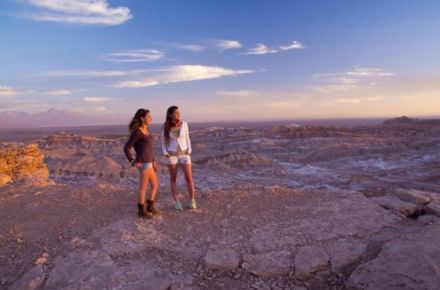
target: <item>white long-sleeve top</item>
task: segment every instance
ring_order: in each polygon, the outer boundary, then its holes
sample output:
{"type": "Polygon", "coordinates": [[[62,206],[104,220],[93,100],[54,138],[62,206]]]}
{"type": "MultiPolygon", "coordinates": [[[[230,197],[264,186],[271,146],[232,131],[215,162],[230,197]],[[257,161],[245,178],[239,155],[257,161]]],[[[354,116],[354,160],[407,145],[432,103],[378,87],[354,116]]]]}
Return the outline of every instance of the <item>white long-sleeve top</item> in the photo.
{"type": "Polygon", "coordinates": [[[168,143],[165,137],[164,130],[162,130],[162,152],[165,156],[166,155],[170,152],[176,152],[177,150],[177,145],[179,145],[181,150],[191,154],[191,143],[189,135],[189,130],[188,125],[186,121],[182,121],[182,124],[180,130],[179,137],[176,138],[170,131],[170,133],[168,143]]]}

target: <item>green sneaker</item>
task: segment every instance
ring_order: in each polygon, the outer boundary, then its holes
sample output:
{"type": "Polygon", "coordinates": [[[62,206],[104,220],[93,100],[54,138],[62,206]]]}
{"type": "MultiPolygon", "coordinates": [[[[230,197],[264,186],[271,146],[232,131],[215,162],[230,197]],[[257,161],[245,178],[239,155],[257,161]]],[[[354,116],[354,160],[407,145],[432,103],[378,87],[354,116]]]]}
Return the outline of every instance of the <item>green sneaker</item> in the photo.
{"type": "Polygon", "coordinates": [[[191,208],[189,209],[196,209],[197,208],[195,199],[191,199],[189,207],[191,208]]]}
{"type": "Polygon", "coordinates": [[[176,210],[183,210],[183,208],[179,200],[177,200],[174,206],[176,210]]]}

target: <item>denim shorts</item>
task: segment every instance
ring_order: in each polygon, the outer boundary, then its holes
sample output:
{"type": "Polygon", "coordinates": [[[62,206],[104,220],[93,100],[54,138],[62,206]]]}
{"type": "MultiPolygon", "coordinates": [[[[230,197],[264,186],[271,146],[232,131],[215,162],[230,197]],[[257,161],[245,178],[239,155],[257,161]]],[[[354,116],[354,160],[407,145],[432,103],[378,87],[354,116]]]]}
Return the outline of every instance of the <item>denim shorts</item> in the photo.
{"type": "Polygon", "coordinates": [[[151,162],[145,162],[147,163],[142,163],[142,167],[138,168],[139,171],[148,170],[146,169],[153,168],[153,163],[151,162]]]}

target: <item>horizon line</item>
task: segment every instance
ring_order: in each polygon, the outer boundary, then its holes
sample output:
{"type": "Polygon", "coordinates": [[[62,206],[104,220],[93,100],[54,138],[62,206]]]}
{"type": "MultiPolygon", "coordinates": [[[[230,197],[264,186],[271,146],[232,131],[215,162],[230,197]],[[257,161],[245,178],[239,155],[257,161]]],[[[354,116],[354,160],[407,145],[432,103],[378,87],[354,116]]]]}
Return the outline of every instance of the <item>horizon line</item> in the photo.
{"type": "MultiPolygon", "coordinates": [[[[227,123],[225,124],[234,123],[253,123],[276,122],[293,122],[297,121],[301,122],[312,121],[333,121],[366,120],[376,121],[394,119],[404,117],[417,120],[418,119],[424,120],[435,119],[440,119],[440,115],[431,115],[413,116],[402,115],[398,116],[366,117],[327,117],[286,119],[242,119],[226,120],[204,121],[189,121],[193,124],[206,124],[227,123]]],[[[6,127],[0,127],[0,130],[29,129],[54,129],[88,127],[100,127],[123,126],[127,126],[129,122],[125,123],[101,124],[79,125],[48,126],[42,126],[6,127]]],[[[154,122],[150,125],[162,125],[162,122],[154,122]]]]}

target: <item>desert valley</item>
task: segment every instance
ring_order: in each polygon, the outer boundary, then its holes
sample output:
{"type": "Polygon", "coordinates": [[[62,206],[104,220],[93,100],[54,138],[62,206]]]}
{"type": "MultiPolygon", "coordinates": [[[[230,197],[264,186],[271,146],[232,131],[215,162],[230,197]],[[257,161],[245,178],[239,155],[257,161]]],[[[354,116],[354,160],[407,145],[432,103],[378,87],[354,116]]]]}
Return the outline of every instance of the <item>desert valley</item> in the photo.
{"type": "MultiPolygon", "coordinates": [[[[159,188],[157,204],[163,215],[147,220],[138,219],[136,212],[137,171],[128,164],[122,150],[128,134],[103,130],[98,134],[75,132],[52,132],[19,140],[3,139],[0,149],[0,262],[1,288],[8,289],[438,289],[440,279],[440,120],[419,120],[402,117],[374,124],[350,126],[335,126],[284,124],[194,127],[191,132],[193,147],[193,170],[199,207],[195,210],[176,211],[173,207],[165,158],[160,155],[160,134],[154,134],[155,155],[159,163],[159,188]]],[[[178,182],[181,196],[187,199],[183,176],[180,172],[178,182]]]]}

